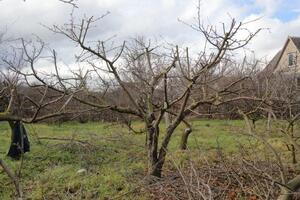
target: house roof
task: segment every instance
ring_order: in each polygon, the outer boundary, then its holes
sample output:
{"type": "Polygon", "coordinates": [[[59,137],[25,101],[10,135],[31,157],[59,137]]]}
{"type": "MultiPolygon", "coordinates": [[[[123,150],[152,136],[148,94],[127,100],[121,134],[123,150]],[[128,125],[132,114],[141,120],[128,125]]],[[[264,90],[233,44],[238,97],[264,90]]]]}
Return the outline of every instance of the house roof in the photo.
{"type": "Polygon", "coordinates": [[[293,37],[289,36],[286,41],[283,48],[278,52],[276,54],[265,68],[261,73],[261,75],[266,76],[268,76],[272,74],[276,69],[286,47],[289,41],[292,41],[297,48],[300,53],[300,37],[293,37]]]}
{"type": "Polygon", "coordinates": [[[299,51],[300,51],[300,37],[290,37],[290,38],[293,42],[299,51]]]}
{"type": "Polygon", "coordinates": [[[282,50],[278,51],[274,57],[272,59],[262,71],[260,74],[260,76],[268,76],[272,74],[276,68],[277,66],[277,64],[281,56],[282,50]]]}

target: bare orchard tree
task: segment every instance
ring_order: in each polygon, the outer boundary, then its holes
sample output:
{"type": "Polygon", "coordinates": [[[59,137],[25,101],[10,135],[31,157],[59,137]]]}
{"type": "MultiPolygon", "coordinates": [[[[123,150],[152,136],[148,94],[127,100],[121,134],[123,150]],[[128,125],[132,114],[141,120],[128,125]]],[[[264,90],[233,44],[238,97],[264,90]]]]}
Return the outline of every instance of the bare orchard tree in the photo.
{"type": "Polygon", "coordinates": [[[281,129],[281,131],[287,139],[286,144],[287,149],[291,152],[292,163],[297,163],[296,155],[296,151],[299,151],[299,149],[296,149],[297,141],[299,138],[299,134],[295,128],[300,116],[299,89],[299,84],[296,72],[289,74],[283,74],[279,73],[275,76],[271,82],[272,88],[272,102],[274,102],[273,107],[274,112],[277,116],[285,121],[285,127],[281,129]],[[279,85],[278,83],[282,83],[279,85]]]}
{"type": "MultiPolygon", "coordinates": [[[[280,180],[275,182],[277,182],[280,187],[281,191],[277,199],[280,200],[287,200],[291,199],[297,195],[297,191],[299,190],[300,186],[300,175],[295,175],[291,179],[288,175],[289,170],[285,164],[283,162],[282,155],[281,157],[279,150],[274,147],[273,146],[263,134],[256,131],[255,131],[253,126],[250,122],[248,117],[241,110],[240,112],[244,118],[246,123],[246,129],[250,135],[257,139],[258,140],[273,154],[279,168],[280,180]]],[[[300,145],[295,142],[292,143],[295,145],[296,150],[300,150],[300,145]]],[[[275,177],[273,180],[275,181],[275,177]]]]}
{"type": "MultiPolygon", "coordinates": [[[[99,109],[107,109],[139,118],[144,122],[146,133],[146,147],[148,154],[148,175],[161,176],[169,145],[175,130],[193,110],[204,105],[218,105],[242,99],[254,100],[254,97],[234,95],[230,98],[225,98],[231,87],[241,80],[236,80],[221,87],[221,84],[215,84],[213,88],[206,89],[201,98],[196,94],[200,86],[208,87],[208,83],[213,81],[219,70],[226,70],[231,59],[230,53],[246,46],[259,31],[253,33],[245,29],[245,24],[232,19],[229,24],[222,23],[220,27],[203,24],[199,16],[197,24],[191,26],[205,38],[205,47],[195,56],[190,55],[188,48],[184,49],[174,46],[168,49],[137,41],[128,44],[124,42],[121,46],[111,47],[106,40],[88,41],[88,33],[98,19],[91,17],[83,20],[78,24],[72,19],[65,26],[54,26],[50,29],[56,33],[64,35],[81,48],[81,53],[77,58],[85,65],[90,76],[113,89],[121,91],[119,99],[128,101],[126,105],[112,101],[108,101],[105,97],[105,91],[98,89],[99,94],[104,98],[87,100],[79,96],[70,83],[70,78],[65,78],[59,74],[56,60],[53,59],[56,73],[50,75],[55,79],[57,84],[53,84],[41,77],[36,68],[36,61],[39,54],[30,54],[23,41],[25,54],[32,71],[30,75],[34,76],[39,84],[65,95],[73,96],[74,99],[86,105],[99,109]],[[172,118],[164,135],[160,134],[161,130],[160,126],[166,113],[170,114],[172,118]],[[240,32],[244,32],[246,37],[240,38],[240,32]]],[[[85,95],[95,94],[97,88],[84,88],[85,95]]],[[[39,52],[43,49],[36,49],[35,52],[39,52]]]]}
{"type": "MultiPolygon", "coordinates": [[[[23,45],[23,51],[19,48],[13,47],[8,51],[1,51],[0,72],[0,122],[4,121],[9,123],[12,132],[11,143],[11,148],[8,154],[10,156],[17,159],[23,158],[25,141],[24,140],[25,137],[22,123],[34,123],[66,115],[76,114],[77,115],[90,111],[91,109],[87,107],[75,110],[70,107],[72,103],[72,95],[58,92],[43,84],[36,84],[36,80],[30,80],[30,74],[21,72],[21,70],[26,70],[29,66],[26,64],[30,63],[29,56],[28,52],[24,50],[28,50],[26,43],[24,41],[23,45]],[[13,130],[21,124],[20,135],[13,130]],[[15,138],[21,138],[19,143],[19,139],[16,143],[15,138]]],[[[16,194],[19,199],[23,197],[20,177],[11,170],[4,160],[0,159],[0,165],[13,182],[16,189],[16,194]]],[[[31,53],[31,58],[35,60],[40,56],[41,52],[34,49],[31,53]]],[[[81,79],[76,83],[83,85],[85,79],[81,79]]],[[[51,77],[44,76],[45,79],[51,79],[51,77]]],[[[10,44],[10,46],[14,46],[14,44],[10,44]]],[[[53,84],[59,84],[54,82],[53,82],[53,84]]]]}
{"type": "MultiPolygon", "coordinates": [[[[286,147],[288,153],[289,151],[291,156],[291,162],[294,164],[298,163],[297,158],[300,152],[299,137],[299,132],[297,128],[300,115],[299,90],[298,73],[291,68],[287,71],[279,71],[271,74],[261,73],[260,78],[261,86],[260,91],[265,101],[256,105],[255,111],[259,110],[267,113],[269,119],[270,115],[277,125],[272,128],[272,134],[278,134],[283,147],[286,147]]],[[[289,168],[286,163],[283,162],[283,156],[280,155],[284,152],[284,148],[276,148],[268,141],[271,134],[266,134],[257,130],[254,130],[254,126],[250,122],[249,117],[243,112],[241,112],[246,122],[248,133],[263,143],[273,154],[277,161],[277,163],[280,168],[280,174],[281,178],[280,183],[281,192],[278,199],[285,200],[294,198],[300,188],[300,176],[296,174],[292,177],[288,176],[289,168]]]]}
{"type": "MultiPolygon", "coordinates": [[[[26,66],[26,60],[23,60],[23,57],[15,57],[11,58],[5,57],[7,58],[2,58],[3,63],[1,73],[1,81],[0,88],[1,94],[0,98],[2,99],[1,104],[1,108],[0,121],[6,121],[10,122],[17,121],[21,121],[25,123],[33,123],[51,118],[65,114],[74,113],[69,111],[67,106],[70,103],[71,97],[64,94],[58,93],[43,85],[32,84],[31,81],[26,78],[25,74],[20,73],[20,70],[26,66]],[[56,107],[48,108],[55,105],[56,107]]],[[[35,52],[38,54],[41,52],[35,52]]]]}
{"type": "Polygon", "coordinates": [[[263,88],[268,104],[262,108],[270,113],[271,113],[272,118],[276,120],[277,118],[283,120],[283,126],[280,131],[285,136],[285,144],[287,148],[291,153],[292,163],[297,163],[296,154],[297,148],[296,150],[295,144],[299,138],[299,136],[295,127],[299,119],[300,114],[299,93],[299,88],[298,73],[294,71],[289,72],[277,72],[271,75],[265,77],[263,82],[264,86],[263,88]]]}

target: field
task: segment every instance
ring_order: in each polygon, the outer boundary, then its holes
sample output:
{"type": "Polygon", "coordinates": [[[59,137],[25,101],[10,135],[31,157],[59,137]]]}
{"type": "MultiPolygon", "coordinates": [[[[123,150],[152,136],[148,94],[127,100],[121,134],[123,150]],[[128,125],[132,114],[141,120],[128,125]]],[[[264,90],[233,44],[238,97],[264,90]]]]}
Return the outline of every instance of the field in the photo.
{"type": "MultiPolygon", "coordinates": [[[[6,153],[9,147],[10,139],[10,133],[7,123],[0,123],[0,155],[16,172],[22,164],[21,176],[23,188],[26,198],[34,200],[39,199],[137,199],[141,200],[152,199],[146,190],[141,196],[141,192],[133,192],[139,185],[146,173],[147,163],[144,147],[145,139],[144,134],[129,133],[128,128],[119,124],[90,122],[88,123],[40,124],[26,125],[31,144],[31,152],[25,154],[23,161],[14,161],[6,157],[6,153]]],[[[220,148],[225,155],[234,155],[239,149],[238,145],[251,143],[252,139],[244,134],[244,121],[206,120],[197,120],[192,122],[193,130],[188,143],[189,151],[181,152],[178,148],[183,127],[178,128],[170,145],[168,159],[164,171],[168,172],[174,168],[174,164],[179,167],[185,160],[187,156],[192,154],[195,159],[199,157],[214,158],[220,148]]],[[[15,188],[5,173],[0,170],[0,199],[11,199],[15,188]]],[[[144,128],[140,122],[135,122],[133,126],[137,129],[144,128]]],[[[260,120],[258,128],[263,129],[265,122],[260,120]]],[[[271,139],[275,145],[278,138],[271,139]]]]}

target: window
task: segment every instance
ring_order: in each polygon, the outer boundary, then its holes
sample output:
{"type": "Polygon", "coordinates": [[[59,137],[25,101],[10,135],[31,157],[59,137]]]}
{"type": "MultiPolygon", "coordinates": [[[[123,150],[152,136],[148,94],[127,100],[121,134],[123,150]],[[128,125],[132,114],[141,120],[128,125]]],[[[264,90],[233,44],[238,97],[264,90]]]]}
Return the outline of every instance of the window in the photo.
{"type": "Polygon", "coordinates": [[[288,56],[288,66],[290,66],[294,65],[294,57],[292,53],[289,53],[288,56]]]}
{"type": "Polygon", "coordinates": [[[297,80],[296,86],[297,84],[297,89],[300,89],[300,77],[297,77],[296,82],[297,80]]]}

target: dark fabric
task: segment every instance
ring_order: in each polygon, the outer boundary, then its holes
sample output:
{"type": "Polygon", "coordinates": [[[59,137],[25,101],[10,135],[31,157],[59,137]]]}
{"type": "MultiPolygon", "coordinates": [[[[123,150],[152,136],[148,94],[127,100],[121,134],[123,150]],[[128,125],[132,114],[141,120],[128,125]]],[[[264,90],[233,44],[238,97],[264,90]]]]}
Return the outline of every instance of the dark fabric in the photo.
{"type": "Polygon", "coordinates": [[[26,130],[22,123],[21,123],[18,121],[14,123],[12,133],[12,140],[11,145],[9,151],[7,155],[15,159],[20,159],[22,152],[25,153],[30,151],[30,145],[29,140],[27,135],[26,130]],[[23,139],[22,137],[23,135],[23,139]]]}

